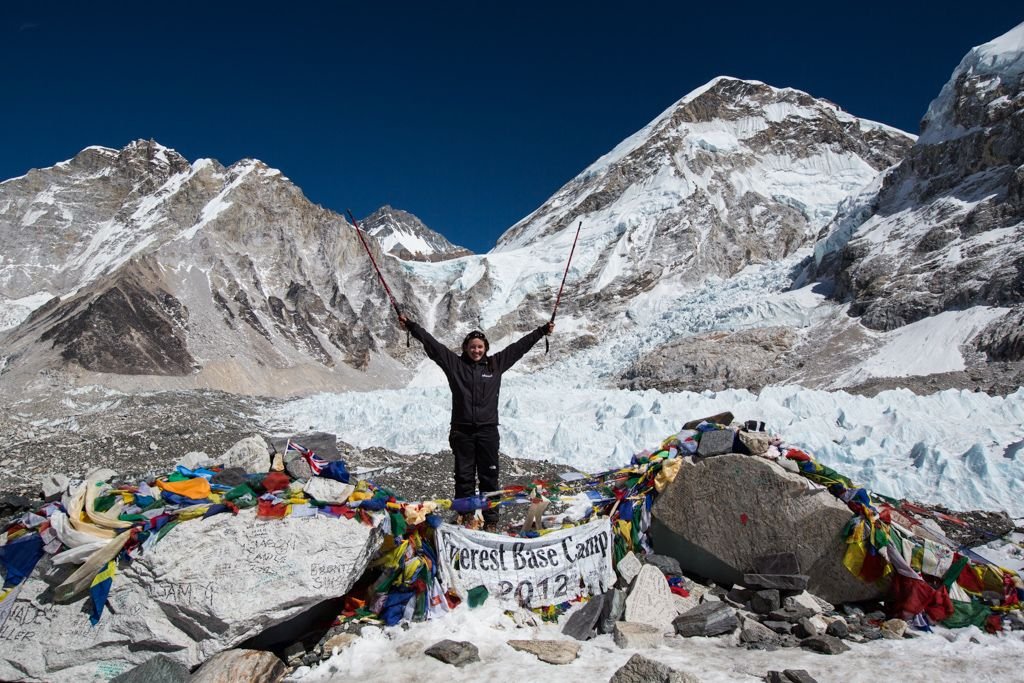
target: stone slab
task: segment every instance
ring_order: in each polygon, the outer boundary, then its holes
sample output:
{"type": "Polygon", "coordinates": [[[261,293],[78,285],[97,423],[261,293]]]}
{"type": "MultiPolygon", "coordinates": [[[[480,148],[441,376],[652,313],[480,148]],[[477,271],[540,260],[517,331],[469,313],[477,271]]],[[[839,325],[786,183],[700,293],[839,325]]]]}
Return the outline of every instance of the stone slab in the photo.
{"type": "Polygon", "coordinates": [[[635,580],[626,601],[624,620],[628,622],[649,624],[669,631],[673,621],[677,616],[673,600],[673,595],[662,571],[652,565],[644,565],[635,580]]]}
{"type": "Polygon", "coordinates": [[[190,669],[276,625],[293,619],[323,601],[343,596],[361,576],[383,538],[379,529],[351,520],[322,517],[257,521],[254,510],[244,510],[237,515],[225,514],[178,523],[164,538],[129,565],[120,565],[107,600],[109,606],[96,626],[90,627],[85,596],[68,605],[54,604],[48,596],[76,567],[53,567],[45,558],[24,584],[9,617],[0,632],[0,680],[31,678],[55,682],[106,681],[162,653],[190,669]]]}
{"type": "Polygon", "coordinates": [[[804,574],[810,577],[807,590],[835,604],[881,598],[887,587],[861,582],[841,564],[846,548],[840,533],[851,516],[849,509],[825,490],[809,488],[806,479],[762,458],[737,455],[723,455],[701,460],[692,466],[682,468],[673,482],[659,495],[652,511],[651,536],[655,552],[677,558],[686,573],[706,577],[722,585],[736,584],[753,567],[755,558],[785,552],[795,553],[804,574]]]}

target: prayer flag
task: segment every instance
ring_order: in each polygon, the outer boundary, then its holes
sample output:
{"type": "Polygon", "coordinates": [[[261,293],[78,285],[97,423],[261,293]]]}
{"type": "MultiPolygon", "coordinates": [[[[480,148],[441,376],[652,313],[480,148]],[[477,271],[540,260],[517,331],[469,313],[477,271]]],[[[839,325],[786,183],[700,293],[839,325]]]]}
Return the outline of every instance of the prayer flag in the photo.
{"type": "Polygon", "coordinates": [[[93,579],[90,589],[90,594],[92,601],[92,611],[90,617],[90,622],[94,627],[101,618],[106,601],[112,584],[112,580],[116,572],[116,562],[110,559],[104,569],[99,572],[93,579]]]}

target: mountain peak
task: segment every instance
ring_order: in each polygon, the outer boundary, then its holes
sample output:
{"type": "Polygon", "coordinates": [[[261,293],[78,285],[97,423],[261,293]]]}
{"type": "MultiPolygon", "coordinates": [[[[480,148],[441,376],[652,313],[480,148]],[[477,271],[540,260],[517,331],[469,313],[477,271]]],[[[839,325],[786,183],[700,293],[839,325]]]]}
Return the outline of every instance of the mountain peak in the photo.
{"type": "Polygon", "coordinates": [[[421,220],[413,214],[386,204],[361,221],[361,225],[366,232],[377,239],[383,250],[404,260],[429,261],[437,261],[460,257],[471,254],[469,250],[451,243],[441,234],[431,229],[421,220]]]}

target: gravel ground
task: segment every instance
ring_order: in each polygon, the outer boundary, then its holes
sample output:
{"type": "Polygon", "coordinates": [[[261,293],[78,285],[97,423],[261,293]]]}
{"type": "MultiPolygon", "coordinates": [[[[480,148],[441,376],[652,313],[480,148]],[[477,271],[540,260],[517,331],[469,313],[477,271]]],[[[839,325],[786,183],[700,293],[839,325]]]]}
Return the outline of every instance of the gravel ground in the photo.
{"type": "MultiPolygon", "coordinates": [[[[7,444],[0,456],[0,513],[12,514],[17,506],[2,504],[14,495],[38,501],[42,476],[52,473],[80,479],[95,467],[107,467],[119,473],[122,480],[133,481],[166,473],[188,452],[201,451],[215,457],[243,438],[257,434],[281,448],[284,439],[272,437],[256,417],[271,401],[219,392],[166,392],[131,395],[94,391],[56,398],[40,397],[0,405],[0,442],[7,444]]],[[[351,471],[390,490],[405,501],[452,497],[454,458],[451,452],[405,456],[380,448],[359,449],[330,435],[318,434],[308,440],[299,434],[293,438],[330,459],[342,457],[351,471]]],[[[502,485],[527,484],[536,479],[558,481],[558,474],[570,470],[547,462],[516,459],[500,455],[502,485]]],[[[525,506],[507,506],[504,523],[520,522],[525,515],[525,506]]]]}

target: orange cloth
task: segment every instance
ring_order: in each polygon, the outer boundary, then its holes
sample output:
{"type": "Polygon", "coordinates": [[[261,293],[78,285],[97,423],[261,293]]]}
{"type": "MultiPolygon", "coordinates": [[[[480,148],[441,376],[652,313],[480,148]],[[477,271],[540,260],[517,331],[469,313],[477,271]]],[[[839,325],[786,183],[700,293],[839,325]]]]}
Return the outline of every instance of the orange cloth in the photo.
{"type": "Polygon", "coordinates": [[[195,477],[195,478],[174,482],[159,480],[156,482],[156,486],[171,493],[177,494],[190,499],[204,499],[210,497],[211,491],[209,482],[204,477],[195,477]]]}

